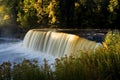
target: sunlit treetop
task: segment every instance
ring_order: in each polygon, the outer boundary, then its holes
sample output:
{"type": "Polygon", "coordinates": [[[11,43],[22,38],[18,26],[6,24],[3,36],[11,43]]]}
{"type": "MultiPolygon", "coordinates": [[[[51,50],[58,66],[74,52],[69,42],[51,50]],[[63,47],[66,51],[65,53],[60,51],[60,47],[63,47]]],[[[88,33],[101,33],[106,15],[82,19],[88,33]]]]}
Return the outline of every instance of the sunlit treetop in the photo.
{"type": "Polygon", "coordinates": [[[0,26],[2,24],[6,24],[6,23],[10,18],[9,11],[8,13],[8,8],[7,8],[4,6],[0,6],[0,23],[1,21],[0,26]]]}
{"type": "Polygon", "coordinates": [[[0,6],[0,12],[1,14],[4,10],[4,7],[2,6],[0,6]]]}
{"type": "Polygon", "coordinates": [[[75,7],[79,7],[80,5],[77,1],[75,4],[75,7]]]}
{"type": "Polygon", "coordinates": [[[47,8],[49,16],[48,17],[52,20],[48,21],[52,24],[56,23],[57,22],[56,17],[56,11],[55,10],[57,5],[58,5],[56,1],[54,0],[52,0],[48,6],[47,8]]]}
{"type": "Polygon", "coordinates": [[[10,17],[9,15],[4,15],[3,20],[7,20],[11,18],[10,17]]]}
{"type": "Polygon", "coordinates": [[[108,9],[110,12],[114,12],[114,9],[117,9],[119,5],[118,2],[118,0],[110,0],[109,2],[108,9]]]}

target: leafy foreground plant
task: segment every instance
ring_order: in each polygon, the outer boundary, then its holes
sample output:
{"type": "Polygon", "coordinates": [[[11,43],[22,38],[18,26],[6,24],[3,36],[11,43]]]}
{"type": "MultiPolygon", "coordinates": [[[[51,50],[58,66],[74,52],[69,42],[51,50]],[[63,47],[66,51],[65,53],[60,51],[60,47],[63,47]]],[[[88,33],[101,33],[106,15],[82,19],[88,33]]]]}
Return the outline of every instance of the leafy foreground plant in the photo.
{"type": "Polygon", "coordinates": [[[45,62],[47,62],[45,59],[44,63],[46,63],[42,66],[38,66],[37,61],[35,60],[32,61],[28,60],[24,60],[22,63],[18,64],[14,63],[16,64],[13,64],[13,68],[11,68],[11,64],[8,62],[6,62],[0,65],[0,80],[54,80],[53,78],[53,74],[51,73],[53,73],[50,68],[50,66],[45,62]]]}
{"type": "Polygon", "coordinates": [[[41,67],[37,65],[37,63],[35,60],[32,64],[32,62],[28,60],[24,60],[21,64],[14,65],[14,68],[12,72],[14,73],[12,73],[13,75],[13,80],[54,80],[53,77],[52,71],[51,71],[49,66],[47,64],[45,59],[45,64],[42,66],[41,67]]]}
{"type": "Polygon", "coordinates": [[[33,60],[35,61],[24,60],[22,63],[18,64],[14,64],[12,65],[8,62],[4,62],[4,63],[0,65],[0,80],[119,80],[120,78],[120,42],[120,36],[119,32],[111,32],[110,30],[106,36],[104,44],[103,42],[104,47],[97,50],[95,51],[97,52],[89,52],[91,51],[85,52],[80,52],[74,56],[66,57],[68,56],[63,57],[59,59],[56,59],[56,62],[51,66],[54,66],[54,71],[49,67],[52,65],[48,65],[46,60],[44,60],[44,64],[43,66],[39,66],[37,61],[33,60]],[[10,67],[13,66],[13,68],[10,67]]]}

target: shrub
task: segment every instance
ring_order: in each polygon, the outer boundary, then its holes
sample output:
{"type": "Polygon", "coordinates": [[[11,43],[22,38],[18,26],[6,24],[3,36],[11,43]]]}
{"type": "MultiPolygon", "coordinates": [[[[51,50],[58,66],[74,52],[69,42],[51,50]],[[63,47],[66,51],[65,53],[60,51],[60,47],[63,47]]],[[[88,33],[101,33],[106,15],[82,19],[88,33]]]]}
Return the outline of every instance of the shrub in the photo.
{"type": "Polygon", "coordinates": [[[52,73],[52,72],[49,67],[49,65],[47,65],[46,60],[44,65],[40,67],[40,65],[39,67],[36,60],[35,60],[32,62],[28,60],[24,60],[21,64],[14,64],[14,67],[12,73],[13,76],[13,80],[53,80],[52,73]]]}

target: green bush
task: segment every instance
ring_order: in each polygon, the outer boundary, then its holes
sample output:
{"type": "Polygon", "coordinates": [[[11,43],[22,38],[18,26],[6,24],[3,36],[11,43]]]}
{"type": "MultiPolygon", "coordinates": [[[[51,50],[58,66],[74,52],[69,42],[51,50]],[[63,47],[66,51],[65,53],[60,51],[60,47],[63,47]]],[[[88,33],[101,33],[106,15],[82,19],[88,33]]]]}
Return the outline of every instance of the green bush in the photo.
{"type": "Polygon", "coordinates": [[[52,73],[52,72],[49,67],[46,63],[46,60],[44,65],[40,67],[39,65],[38,67],[37,61],[34,61],[32,62],[28,60],[24,60],[21,64],[15,64],[14,67],[13,72],[12,70],[13,80],[53,80],[52,73]]]}

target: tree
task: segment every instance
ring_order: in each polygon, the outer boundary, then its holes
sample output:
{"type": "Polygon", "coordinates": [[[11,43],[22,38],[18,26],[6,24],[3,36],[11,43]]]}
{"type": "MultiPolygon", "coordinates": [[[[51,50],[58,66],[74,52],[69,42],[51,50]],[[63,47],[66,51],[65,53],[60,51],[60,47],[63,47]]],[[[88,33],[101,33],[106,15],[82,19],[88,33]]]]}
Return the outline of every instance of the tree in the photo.
{"type": "Polygon", "coordinates": [[[56,25],[60,27],[61,28],[110,28],[110,26],[114,26],[117,23],[116,27],[117,26],[119,22],[119,15],[120,11],[119,8],[119,4],[120,4],[118,0],[14,0],[16,1],[14,5],[15,6],[17,6],[17,8],[11,8],[15,11],[18,11],[14,14],[17,14],[17,20],[20,25],[25,28],[31,29],[32,28],[37,27],[41,25],[56,25]]]}
{"type": "Polygon", "coordinates": [[[49,25],[58,23],[57,16],[56,16],[58,12],[57,13],[58,8],[57,10],[58,6],[58,2],[55,0],[20,0],[18,7],[18,16],[17,20],[20,24],[22,26],[25,28],[30,28],[28,29],[32,28],[40,26],[38,25],[42,25],[46,24],[49,25]]]}
{"type": "Polygon", "coordinates": [[[37,24],[36,19],[37,21],[36,11],[34,7],[35,1],[36,0],[19,0],[18,11],[17,17],[18,15],[17,20],[20,24],[20,25],[26,29],[28,28],[28,29],[36,27],[37,24]]]}
{"type": "Polygon", "coordinates": [[[59,6],[58,8],[59,1],[53,0],[49,3],[49,4],[47,8],[48,14],[48,16],[50,20],[49,22],[52,24],[56,24],[60,22],[59,21],[58,18],[57,20],[59,12],[58,10],[59,6]]]}
{"type": "Polygon", "coordinates": [[[109,3],[108,8],[107,8],[110,13],[109,18],[109,23],[111,24],[111,28],[114,27],[118,26],[116,24],[117,15],[119,15],[119,13],[117,13],[118,8],[119,10],[119,5],[118,0],[110,0],[109,3]]]}
{"type": "Polygon", "coordinates": [[[14,17],[13,12],[15,11],[12,11],[14,7],[14,4],[16,0],[1,0],[0,3],[0,23],[1,21],[0,25],[5,25],[16,24],[16,20],[15,22],[14,17]]]}

